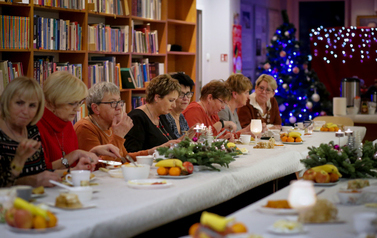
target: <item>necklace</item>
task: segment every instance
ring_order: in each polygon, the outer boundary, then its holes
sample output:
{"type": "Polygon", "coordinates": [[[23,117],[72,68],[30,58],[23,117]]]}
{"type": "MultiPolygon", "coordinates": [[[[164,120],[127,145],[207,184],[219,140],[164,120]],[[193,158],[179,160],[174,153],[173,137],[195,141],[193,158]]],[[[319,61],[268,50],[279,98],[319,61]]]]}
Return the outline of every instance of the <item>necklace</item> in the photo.
{"type": "MultiPolygon", "coordinates": [[[[10,131],[14,138],[14,140],[18,141],[18,140],[20,136],[16,136],[16,135],[13,131],[8,124],[6,120],[4,120],[5,123],[9,131],[10,131]]],[[[26,128],[23,128],[21,138],[25,138],[24,133],[24,129],[26,128]]]]}
{"type": "Polygon", "coordinates": [[[64,134],[62,131],[62,144],[60,144],[59,140],[56,133],[54,132],[56,138],[60,148],[62,152],[62,158],[66,157],[65,156],[64,145],[64,134]]]}
{"type": "Polygon", "coordinates": [[[112,134],[112,130],[110,130],[110,135],[109,135],[106,133],[105,132],[99,125],[94,118],[90,115],[89,114],[89,118],[93,124],[95,124],[106,136],[110,137],[112,134]]]}
{"type": "MultiPolygon", "coordinates": [[[[151,120],[152,122],[159,130],[168,141],[171,140],[172,140],[172,138],[168,132],[166,130],[162,124],[159,118],[158,119],[158,125],[157,125],[151,120]]],[[[147,105],[145,105],[151,117],[152,119],[153,117],[153,116],[149,109],[147,105]]]]}

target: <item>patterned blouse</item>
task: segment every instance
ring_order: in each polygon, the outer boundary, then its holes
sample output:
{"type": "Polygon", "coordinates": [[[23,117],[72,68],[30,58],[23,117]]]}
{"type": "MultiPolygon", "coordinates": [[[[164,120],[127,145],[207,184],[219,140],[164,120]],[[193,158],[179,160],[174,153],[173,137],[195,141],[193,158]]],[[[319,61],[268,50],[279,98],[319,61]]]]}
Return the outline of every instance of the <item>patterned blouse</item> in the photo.
{"type": "MultiPolygon", "coordinates": [[[[17,177],[12,174],[11,163],[15,155],[19,142],[15,141],[9,137],[0,129],[0,187],[10,186],[13,185],[17,177]]],[[[27,160],[20,175],[18,177],[33,175],[44,171],[46,168],[42,146],[41,145],[40,149],[29,158],[27,160]]],[[[40,134],[38,129],[36,125],[27,127],[28,139],[33,139],[41,142],[40,134]]]]}
{"type": "Polygon", "coordinates": [[[178,129],[174,119],[172,115],[169,113],[170,114],[166,114],[165,116],[168,121],[170,125],[170,127],[176,137],[179,138],[185,134],[185,132],[189,130],[189,127],[187,122],[185,118],[182,113],[180,114],[179,119],[180,128],[181,130],[181,134],[178,133],[178,129]]]}

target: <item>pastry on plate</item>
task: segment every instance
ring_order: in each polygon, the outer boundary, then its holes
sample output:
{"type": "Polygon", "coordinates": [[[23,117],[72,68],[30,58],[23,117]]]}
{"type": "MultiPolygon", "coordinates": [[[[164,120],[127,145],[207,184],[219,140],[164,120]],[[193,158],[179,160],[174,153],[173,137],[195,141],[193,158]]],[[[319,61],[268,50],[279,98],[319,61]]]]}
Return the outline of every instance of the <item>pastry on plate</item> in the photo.
{"type": "Polygon", "coordinates": [[[77,195],[75,194],[65,193],[61,193],[56,199],[55,205],[56,207],[73,209],[77,208],[81,208],[82,206],[81,202],[79,200],[77,195]]]}

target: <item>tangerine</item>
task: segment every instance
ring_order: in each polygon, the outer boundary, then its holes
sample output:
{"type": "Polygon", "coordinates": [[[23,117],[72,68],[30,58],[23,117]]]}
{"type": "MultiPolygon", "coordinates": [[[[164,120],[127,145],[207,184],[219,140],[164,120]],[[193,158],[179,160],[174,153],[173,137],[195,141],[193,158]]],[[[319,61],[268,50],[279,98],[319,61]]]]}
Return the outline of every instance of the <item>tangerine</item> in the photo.
{"type": "Polygon", "coordinates": [[[169,169],[166,167],[160,167],[157,169],[157,173],[160,175],[167,175],[169,173],[169,169]]]}
{"type": "Polygon", "coordinates": [[[200,223],[194,223],[189,229],[189,235],[193,237],[195,236],[196,232],[200,225],[200,223]]]}
{"type": "Polygon", "coordinates": [[[329,173],[330,177],[330,182],[335,182],[339,180],[339,175],[335,173],[329,173]]]}
{"type": "Polygon", "coordinates": [[[301,137],[297,137],[295,140],[295,142],[302,142],[302,141],[301,137]]]}
{"type": "Polygon", "coordinates": [[[288,137],[286,141],[287,142],[294,142],[296,140],[292,137],[288,137]]]}
{"type": "Polygon", "coordinates": [[[329,131],[329,128],[324,128],[324,131],[329,131]]]}
{"type": "Polygon", "coordinates": [[[281,138],[282,142],[287,142],[288,137],[286,136],[284,136],[281,138]]]}
{"type": "Polygon", "coordinates": [[[333,128],[328,128],[328,131],[336,131],[334,129],[336,128],[331,127],[333,128]]]}
{"type": "Polygon", "coordinates": [[[47,228],[47,222],[45,218],[41,216],[38,215],[33,217],[33,228],[36,229],[43,229],[47,228]]]}
{"type": "Polygon", "coordinates": [[[321,127],[320,130],[321,131],[325,131],[325,127],[321,127]]]}
{"type": "Polygon", "coordinates": [[[334,131],[338,131],[339,129],[339,127],[334,127],[334,131]]]}
{"type": "Polygon", "coordinates": [[[47,221],[47,226],[48,228],[55,227],[57,224],[58,220],[57,218],[52,212],[48,211],[47,210],[47,214],[49,218],[49,221],[47,221]]]}
{"type": "Polygon", "coordinates": [[[169,175],[172,176],[179,176],[181,173],[181,169],[178,167],[171,167],[169,171],[169,175]]]}
{"type": "Polygon", "coordinates": [[[232,233],[245,233],[247,232],[247,228],[243,223],[239,222],[236,223],[231,226],[231,229],[232,233]]]}

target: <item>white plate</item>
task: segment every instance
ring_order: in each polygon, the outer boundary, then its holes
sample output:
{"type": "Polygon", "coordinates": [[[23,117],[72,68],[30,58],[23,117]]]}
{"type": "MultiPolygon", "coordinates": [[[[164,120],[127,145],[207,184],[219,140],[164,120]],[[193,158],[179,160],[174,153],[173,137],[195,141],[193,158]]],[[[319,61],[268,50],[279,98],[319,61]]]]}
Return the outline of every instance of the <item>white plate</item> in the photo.
{"type": "Polygon", "coordinates": [[[10,225],[7,225],[8,229],[13,232],[18,233],[35,234],[45,233],[59,231],[65,228],[63,227],[65,226],[59,225],[55,226],[55,227],[43,229],[24,229],[8,226],[10,225]]]}
{"type": "Polygon", "coordinates": [[[31,198],[36,199],[37,198],[41,198],[47,196],[47,194],[45,193],[41,194],[31,194],[31,198]]]}
{"type": "Polygon", "coordinates": [[[308,232],[307,228],[304,227],[303,230],[295,230],[287,231],[283,231],[279,229],[277,229],[272,226],[271,225],[268,229],[268,232],[275,234],[282,235],[290,235],[303,234],[308,232]]]}
{"type": "Polygon", "coordinates": [[[56,208],[55,203],[47,203],[47,205],[51,207],[60,209],[65,210],[77,210],[88,209],[96,207],[96,205],[94,204],[82,204],[82,207],[80,208],[67,208],[57,207],[56,208]]]}
{"type": "Polygon", "coordinates": [[[173,185],[171,182],[167,182],[166,180],[158,179],[140,179],[136,180],[129,180],[127,183],[128,186],[132,188],[141,189],[154,189],[165,188],[169,187],[173,185]],[[152,184],[155,183],[160,183],[158,182],[163,182],[163,184],[152,184]]]}
{"type": "MultiPolygon", "coordinates": [[[[325,131],[317,130],[313,130],[313,132],[330,132],[334,133],[338,131],[325,131]]],[[[343,130],[342,132],[344,132],[343,130]]]]}
{"type": "Polygon", "coordinates": [[[283,144],[287,144],[296,145],[303,144],[304,141],[300,142],[282,142],[283,144]]]}
{"type": "Polygon", "coordinates": [[[171,179],[182,179],[190,177],[192,174],[184,175],[175,176],[165,175],[160,175],[156,174],[156,176],[160,178],[171,179]]]}
{"type": "Polygon", "coordinates": [[[294,215],[298,214],[297,210],[293,209],[283,209],[273,208],[263,207],[259,207],[258,210],[259,212],[268,214],[283,215],[294,215]]]}
{"type": "Polygon", "coordinates": [[[339,183],[339,179],[337,182],[327,183],[318,183],[314,182],[314,186],[333,186],[339,183]]]}

